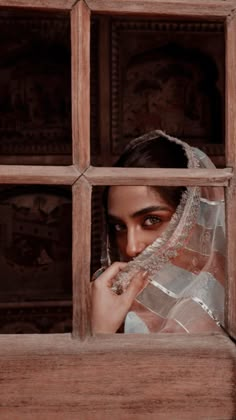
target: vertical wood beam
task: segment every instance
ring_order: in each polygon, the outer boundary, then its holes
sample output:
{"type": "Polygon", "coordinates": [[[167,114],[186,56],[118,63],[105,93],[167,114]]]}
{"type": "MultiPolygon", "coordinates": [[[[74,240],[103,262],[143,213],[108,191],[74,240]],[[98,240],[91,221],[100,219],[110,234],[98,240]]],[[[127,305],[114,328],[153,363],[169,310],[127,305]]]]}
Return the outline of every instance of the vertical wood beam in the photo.
{"type": "Polygon", "coordinates": [[[90,320],[90,278],[91,244],[91,199],[92,187],[83,176],[74,184],[72,189],[73,197],[73,249],[72,253],[73,269],[73,336],[84,339],[91,333],[90,320]]]}
{"type": "Polygon", "coordinates": [[[90,164],[90,12],[84,0],[80,0],[73,8],[71,12],[71,38],[72,60],[72,137],[73,163],[79,166],[80,171],[84,171],[90,164]]]}
{"type": "Polygon", "coordinates": [[[226,190],[226,216],[227,238],[227,272],[225,307],[225,322],[227,331],[232,337],[236,338],[236,266],[235,262],[236,258],[236,171],[235,173],[236,165],[236,71],[236,14],[228,17],[226,24],[226,102],[226,165],[233,168],[233,177],[230,182],[230,186],[226,190]]]}

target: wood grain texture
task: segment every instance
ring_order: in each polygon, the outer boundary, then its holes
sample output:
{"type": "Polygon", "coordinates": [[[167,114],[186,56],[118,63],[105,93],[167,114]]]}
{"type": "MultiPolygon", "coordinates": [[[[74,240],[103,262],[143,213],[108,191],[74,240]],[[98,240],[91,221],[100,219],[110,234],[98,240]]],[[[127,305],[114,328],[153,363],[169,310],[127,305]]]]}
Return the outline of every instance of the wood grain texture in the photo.
{"type": "Polygon", "coordinates": [[[71,14],[71,32],[72,54],[72,135],[73,163],[79,165],[81,172],[89,166],[90,158],[90,11],[84,1],[80,0],[73,8],[71,14]]]}
{"type": "Polygon", "coordinates": [[[80,173],[76,167],[70,166],[40,166],[8,165],[0,165],[0,184],[36,184],[59,185],[71,185],[80,177],[80,173]]]}
{"type": "Polygon", "coordinates": [[[27,8],[43,10],[71,10],[76,1],[77,0],[0,0],[0,7],[6,7],[23,8],[27,8]]]}
{"type": "Polygon", "coordinates": [[[209,1],[201,0],[169,0],[165,1],[149,0],[85,0],[92,12],[102,13],[122,15],[126,15],[130,14],[135,15],[150,16],[154,16],[156,15],[166,17],[172,17],[170,16],[180,17],[201,18],[210,20],[218,18],[225,19],[235,7],[235,3],[234,0],[207,0],[209,1]]]}
{"type": "Polygon", "coordinates": [[[226,327],[230,335],[236,338],[236,267],[235,263],[236,253],[236,217],[236,161],[236,75],[233,70],[236,66],[236,16],[235,14],[227,21],[226,30],[226,112],[226,165],[234,168],[234,175],[226,192],[226,202],[227,244],[227,280],[225,313],[226,327]]]}
{"type": "Polygon", "coordinates": [[[225,96],[226,132],[225,153],[226,151],[226,165],[235,168],[236,160],[236,117],[236,78],[234,73],[232,70],[236,65],[236,50],[235,46],[236,38],[236,19],[235,14],[227,19],[226,26],[226,40],[225,44],[226,54],[226,66],[225,73],[226,85],[225,96]]]}
{"type": "Polygon", "coordinates": [[[202,169],[169,169],[160,168],[162,169],[146,168],[112,168],[89,167],[84,175],[92,185],[158,185],[162,186],[171,185],[171,186],[180,185],[220,186],[227,186],[232,177],[232,173],[231,169],[208,169],[210,170],[202,169]]]}
{"type": "Polygon", "coordinates": [[[69,334],[53,335],[20,335],[0,337],[0,368],[2,385],[0,396],[0,419],[66,419],[93,420],[108,419],[121,420],[172,419],[176,420],[203,419],[231,420],[235,418],[235,373],[236,352],[234,344],[224,335],[185,335],[163,334],[140,336],[117,335],[91,339],[82,343],[77,340],[72,340],[69,334]]]}
{"type": "Polygon", "coordinates": [[[72,253],[73,269],[73,335],[84,339],[90,332],[90,271],[91,249],[91,196],[92,188],[83,176],[82,176],[72,189],[73,199],[73,249],[72,253]]]}

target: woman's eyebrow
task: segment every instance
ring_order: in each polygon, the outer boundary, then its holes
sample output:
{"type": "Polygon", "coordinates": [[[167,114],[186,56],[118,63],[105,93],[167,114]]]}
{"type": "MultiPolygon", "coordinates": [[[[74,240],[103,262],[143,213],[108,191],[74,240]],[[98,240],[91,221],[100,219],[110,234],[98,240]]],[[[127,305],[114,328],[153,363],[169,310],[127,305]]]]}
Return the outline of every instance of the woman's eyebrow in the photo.
{"type": "MultiPolygon", "coordinates": [[[[162,206],[158,205],[159,206],[150,206],[139,210],[130,215],[133,218],[155,211],[166,211],[171,212],[171,208],[170,208],[166,206],[162,206]]],[[[110,214],[107,214],[109,222],[122,222],[122,219],[114,215],[110,214]]]]}
{"type": "Polygon", "coordinates": [[[109,222],[122,222],[122,220],[118,217],[114,215],[110,214],[108,214],[107,217],[109,222]]]}
{"type": "Polygon", "coordinates": [[[151,206],[144,208],[137,211],[132,214],[131,217],[134,218],[145,214],[150,212],[157,211],[169,211],[170,213],[171,209],[169,207],[165,206],[151,206]]]}

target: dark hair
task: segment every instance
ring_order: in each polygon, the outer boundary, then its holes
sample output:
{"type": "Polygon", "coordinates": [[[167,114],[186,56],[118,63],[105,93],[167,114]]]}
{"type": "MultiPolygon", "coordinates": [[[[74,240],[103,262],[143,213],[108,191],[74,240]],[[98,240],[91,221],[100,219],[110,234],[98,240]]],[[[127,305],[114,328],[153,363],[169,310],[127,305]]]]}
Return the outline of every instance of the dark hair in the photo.
{"type": "MultiPolygon", "coordinates": [[[[118,167],[151,168],[187,168],[188,164],[188,160],[183,148],[180,144],[174,142],[169,140],[166,137],[157,135],[156,137],[145,140],[145,137],[139,141],[137,140],[132,141],[126,148],[122,154],[113,166],[118,167]]],[[[187,189],[184,187],[170,187],[152,186],[151,188],[157,190],[165,201],[172,206],[176,208],[179,203],[183,193],[187,189]]],[[[104,203],[106,209],[107,201],[108,190],[104,193],[104,203]]]]}

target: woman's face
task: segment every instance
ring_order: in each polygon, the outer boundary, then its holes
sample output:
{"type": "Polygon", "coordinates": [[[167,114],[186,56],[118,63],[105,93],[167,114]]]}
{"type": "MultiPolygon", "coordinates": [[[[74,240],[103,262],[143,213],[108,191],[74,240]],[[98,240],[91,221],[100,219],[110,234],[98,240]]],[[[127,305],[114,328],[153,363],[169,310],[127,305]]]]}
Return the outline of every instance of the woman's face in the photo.
{"type": "Polygon", "coordinates": [[[158,237],[160,236],[167,227],[173,214],[176,210],[162,198],[156,189],[146,186],[113,186],[109,188],[108,199],[108,221],[110,229],[116,240],[121,255],[124,261],[129,261],[140,253],[158,237]]]}

